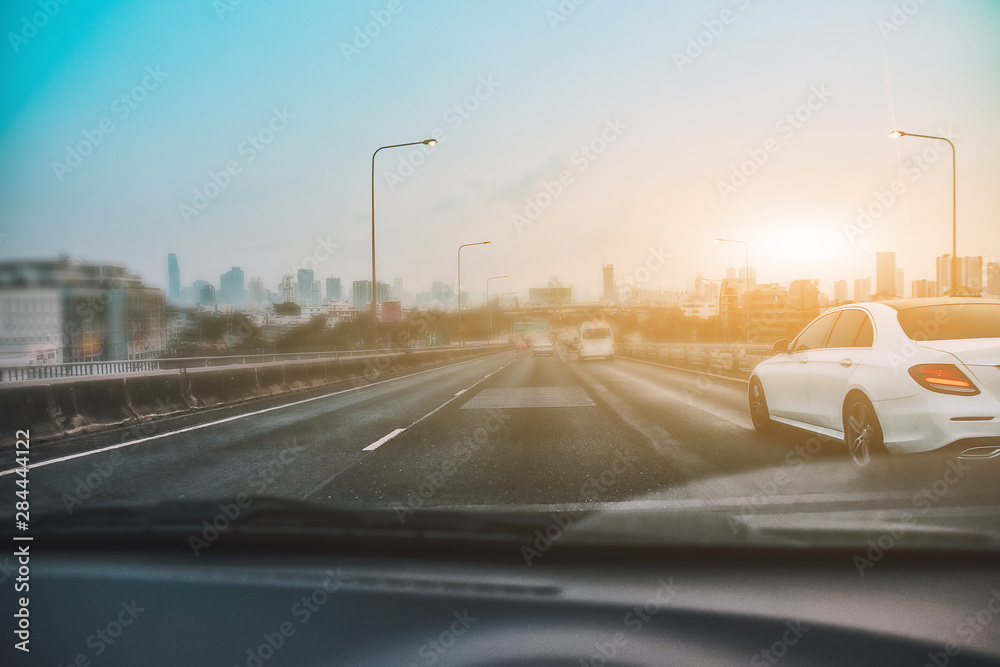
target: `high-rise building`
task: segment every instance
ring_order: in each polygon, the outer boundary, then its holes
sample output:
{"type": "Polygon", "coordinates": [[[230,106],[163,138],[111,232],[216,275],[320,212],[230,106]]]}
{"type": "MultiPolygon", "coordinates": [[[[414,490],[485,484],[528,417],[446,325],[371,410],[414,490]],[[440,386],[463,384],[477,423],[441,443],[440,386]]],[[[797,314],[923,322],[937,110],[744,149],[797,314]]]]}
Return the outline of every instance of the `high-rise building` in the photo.
{"type": "Polygon", "coordinates": [[[911,297],[916,298],[933,297],[938,296],[936,292],[936,285],[935,281],[929,281],[925,279],[911,281],[911,297]]]}
{"type": "Polygon", "coordinates": [[[837,305],[845,302],[849,300],[848,291],[848,284],[846,280],[839,280],[834,282],[834,301],[837,305]]]}
{"type": "Polygon", "coordinates": [[[163,290],[145,286],[139,276],[128,273],[124,266],[81,262],[62,257],[50,260],[15,260],[0,263],[0,356],[6,365],[28,365],[90,361],[111,361],[155,358],[166,352],[166,296],[163,290]]]}
{"type": "Polygon", "coordinates": [[[614,270],[613,264],[603,265],[603,300],[607,302],[613,302],[616,300],[615,295],[614,270]]]}
{"type": "Polygon", "coordinates": [[[247,304],[256,307],[266,306],[269,301],[269,294],[260,276],[251,278],[247,292],[247,304]]]}
{"type": "Polygon", "coordinates": [[[876,252],[876,280],[875,299],[888,299],[893,298],[897,295],[896,282],[896,264],[894,252],[876,252]]]}
{"type": "Polygon", "coordinates": [[[314,271],[311,269],[298,269],[297,273],[298,289],[298,305],[306,307],[315,306],[320,304],[312,302],[313,295],[314,271]]]}
{"type": "Polygon", "coordinates": [[[294,277],[287,273],[283,275],[279,285],[279,303],[293,303],[297,302],[297,288],[293,278],[294,277]]]}
{"type": "Polygon", "coordinates": [[[403,293],[403,279],[399,277],[395,277],[393,282],[392,295],[393,299],[401,300],[403,293]]]}
{"type": "Polygon", "coordinates": [[[1000,263],[996,262],[988,262],[986,269],[986,286],[985,293],[995,298],[1000,298],[1000,263]]]}
{"type": "Polygon", "coordinates": [[[217,297],[217,302],[229,305],[236,309],[243,308],[246,302],[246,296],[244,272],[240,267],[232,267],[231,270],[225,273],[220,276],[220,288],[217,297]]]}
{"type": "Polygon", "coordinates": [[[216,291],[214,286],[204,281],[199,281],[203,283],[199,291],[199,304],[204,307],[209,308],[215,308],[217,301],[216,291]]]}
{"type": "Polygon", "coordinates": [[[901,267],[897,267],[895,273],[895,296],[898,298],[904,298],[904,272],[901,267]]]}
{"type": "Polygon", "coordinates": [[[181,295],[179,266],[176,253],[168,253],[168,292],[167,297],[172,304],[176,304],[180,301],[181,295]]]}
{"type": "Polygon", "coordinates": [[[858,302],[864,302],[871,301],[872,294],[871,289],[871,278],[859,278],[854,280],[854,300],[858,302]]]}
{"type": "MultiPolygon", "coordinates": [[[[958,293],[964,293],[981,294],[983,286],[983,256],[966,256],[957,258],[957,267],[958,293]]],[[[937,274],[938,282],[941,287],[942,296],[952,294],[951,285],[952,258],[948,254],[937,257],[937,274]]]]}
{"type": "Polygon", "coordinates": [[[355,280],[352,284],[352,297],[351,304],[360,310],[365,308],[371,303],[371,281],[363,280],[355,280]]]}
{"type": "Polygon", "coordinates": [[[326,280],[326,300],[331,301],[338,302],[342,300],[342,291],[340,278],[328,277],[326,280]]]}

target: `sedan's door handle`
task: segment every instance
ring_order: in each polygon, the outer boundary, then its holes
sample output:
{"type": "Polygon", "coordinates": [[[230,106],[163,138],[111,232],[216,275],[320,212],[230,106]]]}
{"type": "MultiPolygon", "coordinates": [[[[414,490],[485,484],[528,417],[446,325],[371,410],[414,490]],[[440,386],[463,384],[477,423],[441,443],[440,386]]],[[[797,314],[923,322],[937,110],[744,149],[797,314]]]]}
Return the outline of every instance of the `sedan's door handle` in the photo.
{"type": "Polygon", "coordinates": [[[844,367],[850,367],[853,363],[851,359],[849,358],[845,358],[840,361],[840,365],[844,367]]]}
{"type": "Polygon", "coordinates": [[[804,357],[799,359],[799,363],[802,364],[803,364],[807,363],[808,359],[804,357]]]}

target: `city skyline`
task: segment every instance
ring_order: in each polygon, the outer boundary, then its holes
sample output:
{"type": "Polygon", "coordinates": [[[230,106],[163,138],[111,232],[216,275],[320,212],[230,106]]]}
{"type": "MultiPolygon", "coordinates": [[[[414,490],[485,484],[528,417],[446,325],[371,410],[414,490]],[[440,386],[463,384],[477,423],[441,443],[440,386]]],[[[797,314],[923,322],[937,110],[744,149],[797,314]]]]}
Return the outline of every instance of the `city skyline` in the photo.
{"type": "MultiPolygon", "coordinates": [[[[653,253],[669,257],[644,285],[674,290],[697,271],[713,277],[742,262],[740,249],[712,244],[716,236],[745,240],[762,283],[814,278],[826,292],[843,275],[871,275],[870,258],[876,251],[893,251],[909,276],[935,277],[935,258],[951,251],[951,153],[941,142],[888,137],[891,129],[947,136],[957,145],[958,254],[999,261],[1000,164],[996,159],[1000,51],[992,46],[1000,7],[978,4],[928,5],[891,36],[878,27],[893,5],[849,0],[833,8],[784,3],[735,6],[736,22],[697,57],[683,56],[686,45],[715,18],[704,6],[617,8],[594,5],[553,26],[537,3],[511,2],[488,11],[492,20],[481,24],[441,7],[409,7],[394,18],[392,32],[353,54],[343,48],[383,5],[302,3],[293,8],[243,5],[224,18],[197,2],[160,7],[70,6],[28,43],[0,55],[7,77],[0,120],[0,194],[6,203],[0,258],[72,256],[144,266],[148,283],[168,289],[167,251],[184,258],[189,278],[213,279],[235,265],[248,264],[269,285],[315,261],[318,276],[336,272],[347,282],[370,275],[370,155],[381,145],[438,137],[438,144],[381,153],[374,164],[379,274],[422,285],[454,276],[454,251],[460,244],[485,238],[494,242],[463,269],[463,279],[476,286],[492,275],[511,274],[511,290],[522,292],[554,275],[597,299],[603,292],[600,262],[614,263],[620,276],[639,271],[653,253]],[[228,58],[228,43],[279,35],[302,47],[228,58]],[[445,70],[434,68],[428,42],[465,56],[445,70]],[[778,30],[774,49],[760,48],[749,36],[768,25],[778,30]],[[507,38],[510,24],[520,25],[519,41],[503,51],[484,47],[507,38]],[[561,62],[558,77],[537,68],[536,62],[561,62]],[[811,37],[781,26],[812,25],[811,37]],[[845,13],[867,19],[849,24],[834,18],[845,13]]],[[[36,4],[12,1],[0,17],[13,26],[36,4]]]]}

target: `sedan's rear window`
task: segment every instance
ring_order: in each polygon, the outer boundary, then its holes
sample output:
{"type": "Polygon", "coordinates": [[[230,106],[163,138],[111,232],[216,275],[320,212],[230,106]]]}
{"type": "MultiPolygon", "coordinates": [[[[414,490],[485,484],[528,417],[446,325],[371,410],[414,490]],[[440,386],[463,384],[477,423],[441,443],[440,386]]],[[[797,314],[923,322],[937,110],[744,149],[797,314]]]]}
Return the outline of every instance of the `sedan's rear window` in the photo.
{"type": "Polygon", "coordinates": [[[911,308],[898,311],[898,320],[905,334],[910,338],[916,340],[952,340],[959,339],[1000,338],[1000,303],[957,303],[911,308]]]}

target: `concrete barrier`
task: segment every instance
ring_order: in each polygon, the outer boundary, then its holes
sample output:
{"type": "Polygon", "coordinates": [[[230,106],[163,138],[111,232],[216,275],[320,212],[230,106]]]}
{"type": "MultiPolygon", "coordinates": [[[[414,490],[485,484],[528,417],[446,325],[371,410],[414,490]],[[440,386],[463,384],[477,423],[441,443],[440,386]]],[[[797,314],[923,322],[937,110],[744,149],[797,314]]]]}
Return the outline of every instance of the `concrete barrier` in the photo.
{"type": "Polygon", "coordinates": [[[9,427],[0,433],[0,448],[14,447],[16,429],[29,429],[32,441],[43,440],[130,423],[147,423],[151,418],[182,413],[346,381],[359,381],[380,375],[493,354],[506,349],[468,348],[421,350],[334,359],[269,363],[252,366],[225,366],[176,371],[160,371],[143,374],[68,378],[47,381],[43,384],[36,381],[12,383],[0,387],[0,422],[9,427]]]}
{"type": "Polygon", "coordinates": [[[229,366],[225,367],[191,370],[184,372],[185,392],[192,407],[201,408],[242,401],[255,397],[260,392],[255,367],[229,366]]]}
{"type": "Polygon", "coordinates": [[[165,416],[189,410],[190,406],[184,394],[180,371],[168,371],[159,373],[145,374],[124,377],[124,382],[130,408],[139,417],[165,416]]]}
{"type": "Polygon", "coordinates": [[[284,364],[280,363],[269,363],[256,366],[258,389],[258,394],[262,396],[269,396],[285,392],[289,390],[285,383],[284,364]]]}
{"type": "Polygon", "coordinates": [[[30,440],[50,438],[62,433],[61,427],[56,424],[49,386],[45,385],[0,387],[0,421],[3,425],[3,431],[0,435],[0,441],[4,447],[13,445],[16,440],[15,432],[20,429],[28,429],[30,440]]]}
{"type": "Polygon", "coordinates": [[[109,377],[89,378],[85,381],[65,380],[54,381],[49,385],[56,411],[54,415],[59,426],[66,434],[94,430],[98,428],[120,425],[135,420],[137,416],[131,411],[123,377],[109,377]]]}

